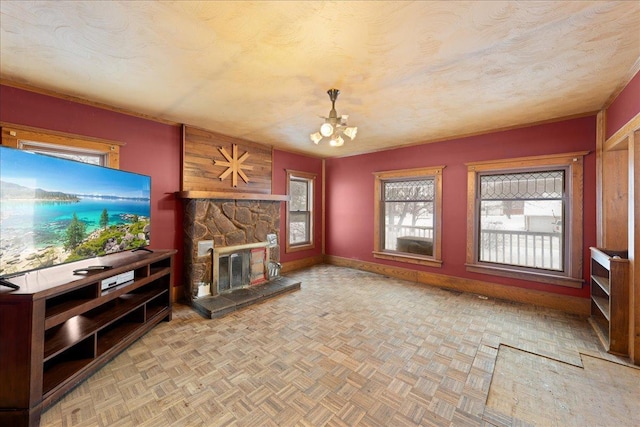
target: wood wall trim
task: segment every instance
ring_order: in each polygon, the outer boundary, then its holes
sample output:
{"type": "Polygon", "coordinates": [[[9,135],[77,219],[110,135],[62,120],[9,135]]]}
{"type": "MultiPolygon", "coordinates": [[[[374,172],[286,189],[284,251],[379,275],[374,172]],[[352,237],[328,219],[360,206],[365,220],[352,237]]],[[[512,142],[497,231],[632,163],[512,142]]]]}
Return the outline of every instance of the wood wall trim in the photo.
{"type": "Polygon", "coordinates": [[[625,150],[614,150],[612,151],[603,151],[602,162],[603,173],[602,177],[603,193],[600,202],[603,213],[603,235],[602,248],[614,250],[628,250],[628,240],[629,208],[628,202],[629,198],[629,152],[625,150]]]}
{"type": "Polygon", "coordinates": [[[577,152],[550,154],[512,158],[508,158],[482,161],[465,163],[465,165],[475,171],[493,170],[499,168],[496,164],[505,164],[505,170],[510,170],[520,168],[525,168],[534,166],[538,166],[540,161],[544,160],[547,165],[561,165],[570,162],[573,158],[582,157],[590,153],[587,151],[579,151],[577,152]]]}
{"type": "Polygon", "coordinates": [[[341,266],[375,273],[428,285],[461,291],[485,296],[560,310],[569,313],[585,316],[590,315],[590,299],[556,294],[523,288],[507,286],[483,281],[475,280],[396,267],[359,260],[351,259],[328,255],[324,257],[324,263],[341,266]]]}
{"type": "Polygon", "coordinates": [[[402,252],[395,252],[373,251],[372,254],[374,258],[384,259],[399,262],[403,262],[411,264],[423,265],[438,268],[442,267],[442,260],[438,259],[433,259],[425,256],[421,256],[402,252]]]}
{"type": "Polygon", "coordinates": [[[631,308],[630,313],[630,340],[629,347],[631,360],[637,365],[640,365],[640,130],[637,130],[630,135],[629,148],[629,219],[628,230],[629,242],[628,246],[629,254],[629,274],[630,282],[629,303],[631,308]]]}
{"type": "Polygon", "coordinates": [[[323,158],[322,162],[321,177],[322,186],[321,195],[322,198],[321,203],[322,204],[321,209],[321,252],[323,255],[327,252],[325,250],[326,246],[325,242],[326,238],[326,180],[326,162],[323,158]]]}
{"type": "Polygon", "coordinates": [[[120,148],[126,144],[123,142],[55,131],[10,123],[0,122],[2,145],[20,149],[26,149],[20,141],[26,141],[36,143],[42,143],[42,146],[55,147],[63,147],[59,149],[75,150],[94,153],[103,156],[106,161],[106,166],[116,169],[119,169],[120,148]]]}
{"type": "Polygon", "coordinates": [[[79,139],[83,141],[95,142],[103,144],[108,144],[121,146],[125,146],[126,142],[97,138],[83,135],[60,132],[51,130],[28,126],[4,122],[0,122],[0,127],[9,129],[9,130],[30,132],[37,133],[44,133],[52,136],[69,139],[79,139]]]}
{"type": "Polygon", "coordinates": [[[602,210],[602,215],[597,225],[603,229],[602,242],[598,242],[601,247],[612,249],[627,249],[629,256],[629,357],[634,363],[640,366],[640,201],[640,133],[640,111],[604,142],[597,167],[603,174],[597,178],[602,190],[597,199],[597,207],[602,210]]]}
{"type": "Polygon", "coordinates": [[[314,265],[322,264],[324,261],[324,255],[317,255],[315,256],[301,259],[282,263],[281,273],[284,273],[310,267],[314,265]]]}
{"type": "Polygon", "coordinates": [[[437,166],[421,167],[419,168],[403,169],[384,171],[379,171],[373,172],[374,176],[380,179],[405,178],[410,178],[418,176],[431,175],[441,175],[445,165],[439,165],[437,166]]]}
{"type": "MultiPolygon", "coordinates": [[[[602,110],[597,114],[596,129],[596,201],[603,201],[603,150],[606,137],[606,110],[602,110]]],[[[596,237],[597,247],[603,247],[604,237],[604,224],[602,203],[596,202],[596,237]]]]}
{"type": "Polygon", "coordinates": [[[640,111],[637,115],[630,120],[617,131],[609,138],[605,142],[603,147],[604,151],[626,150],[628,146],[628,141],[629,135],[636,131],[640,129],[640,111]]]}

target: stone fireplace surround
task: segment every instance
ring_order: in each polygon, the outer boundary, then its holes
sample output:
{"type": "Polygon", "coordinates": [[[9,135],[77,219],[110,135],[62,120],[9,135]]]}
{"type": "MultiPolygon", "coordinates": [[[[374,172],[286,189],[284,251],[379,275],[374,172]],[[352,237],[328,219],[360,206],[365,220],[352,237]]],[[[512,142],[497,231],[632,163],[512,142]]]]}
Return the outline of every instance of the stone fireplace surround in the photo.
{"type": "MultiPolygon", "coordinates": [[[[266,242],[268,234],[276,234],[279,243],[280,209],[280,201],[245,200],[193,199],[186,199],[185,204],[184,227],[185,251],[184,264],[185,284],[185,293],[188,301],[192,301],[198,293],[198,286],[203,283],[210,284],[214,283],[212,259],[212,255],[198,256],[198,241],[213,240],[213,248],[221,252],[225,252],[223,248],[234,246],[252,246],[266,242]]],[[[266,261],[279,262],[279,245],[268,250],[269,255],[266,261]]],[[[217,289],[212,288],[212,295],[217,294],[217,289]]]]}

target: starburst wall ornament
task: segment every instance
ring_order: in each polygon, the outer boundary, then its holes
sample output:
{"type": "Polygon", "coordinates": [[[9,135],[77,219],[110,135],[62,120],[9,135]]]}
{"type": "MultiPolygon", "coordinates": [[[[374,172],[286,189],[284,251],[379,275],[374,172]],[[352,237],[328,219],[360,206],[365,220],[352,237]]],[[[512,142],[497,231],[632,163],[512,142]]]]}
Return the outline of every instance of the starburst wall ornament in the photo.
{"type": "Polygon", "coordinates": [[[238,159],[238,148],[236,144],[233,144],[232,149],[232,156],[227,152],[224,147],[218,148],[227,161],[214,160],[214,165],[219,166],[228,167],[219,177],[221,181],[231,174],[232,174],[232,186],[237,188],[238,178],[238,174],[245,183],[249,183],[249,179],[242,169],[253,170],[253,166],[243,165],[242,164],[249,156],[249,151],[246,152],[238,159]]]}

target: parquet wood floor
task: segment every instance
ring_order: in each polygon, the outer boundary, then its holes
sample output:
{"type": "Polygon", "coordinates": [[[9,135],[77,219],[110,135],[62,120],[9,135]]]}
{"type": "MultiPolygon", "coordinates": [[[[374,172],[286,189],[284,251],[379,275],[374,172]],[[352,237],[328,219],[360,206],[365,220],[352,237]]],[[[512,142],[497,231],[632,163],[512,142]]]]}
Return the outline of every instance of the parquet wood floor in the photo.
{"type": "MultiPolygon", "coordinates": [[[[518,389],[533,383],[520,379],[519,363],[542,376],[554,374],[550,364],[537,365],[537,360],[550,361],[576,369],[566,378],[574,382],[584,370],[581,353],[600,359],[595,369],[602,377],[613,366],[618,377],[620,368],[635,375],[640,371],[603,352],[586,319],[548,309],[512,303],[420,285],[365,272],[333,266],[322,265],[288,275],[302,282],[301,291],[284,295],[213,320],[205,319],[188,307],[176,304],[173,321],[159,325],[43,413],[42,427],[73,426],[444,426],[577,425],[570,412],[565,424],[560,415],[546,416],[548,400],[531,394],[526,411],[515,411],[513,401],[518,389]],[[506,350],[534,357],[525,364],[518,358],[502,361],[506,350]],[[492,379],[501,377],[500,386],[492,386],[492,379]]],[[[607,389],[608,401],[624,401],[632,412],[635,390],[632,380],[607,389]]],[[[589,415],[585,425],[636,425],[632,414],[618,421],[610,411],[589,415]]],[[[602,397],[580,396],[585,401],[602,397]]]]}

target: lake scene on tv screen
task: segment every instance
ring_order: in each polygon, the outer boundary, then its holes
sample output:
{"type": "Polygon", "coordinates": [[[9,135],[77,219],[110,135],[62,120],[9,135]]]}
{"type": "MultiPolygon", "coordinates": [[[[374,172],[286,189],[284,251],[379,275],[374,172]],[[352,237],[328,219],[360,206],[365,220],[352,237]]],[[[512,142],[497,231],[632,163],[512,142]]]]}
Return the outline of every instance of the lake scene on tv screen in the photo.
{"type": "Polygon", "coordinates": [[[149,245],[150,235],[150,177],[133,173],[0,146],[0,277],[26,271],[137,248],[149,245]]]}

